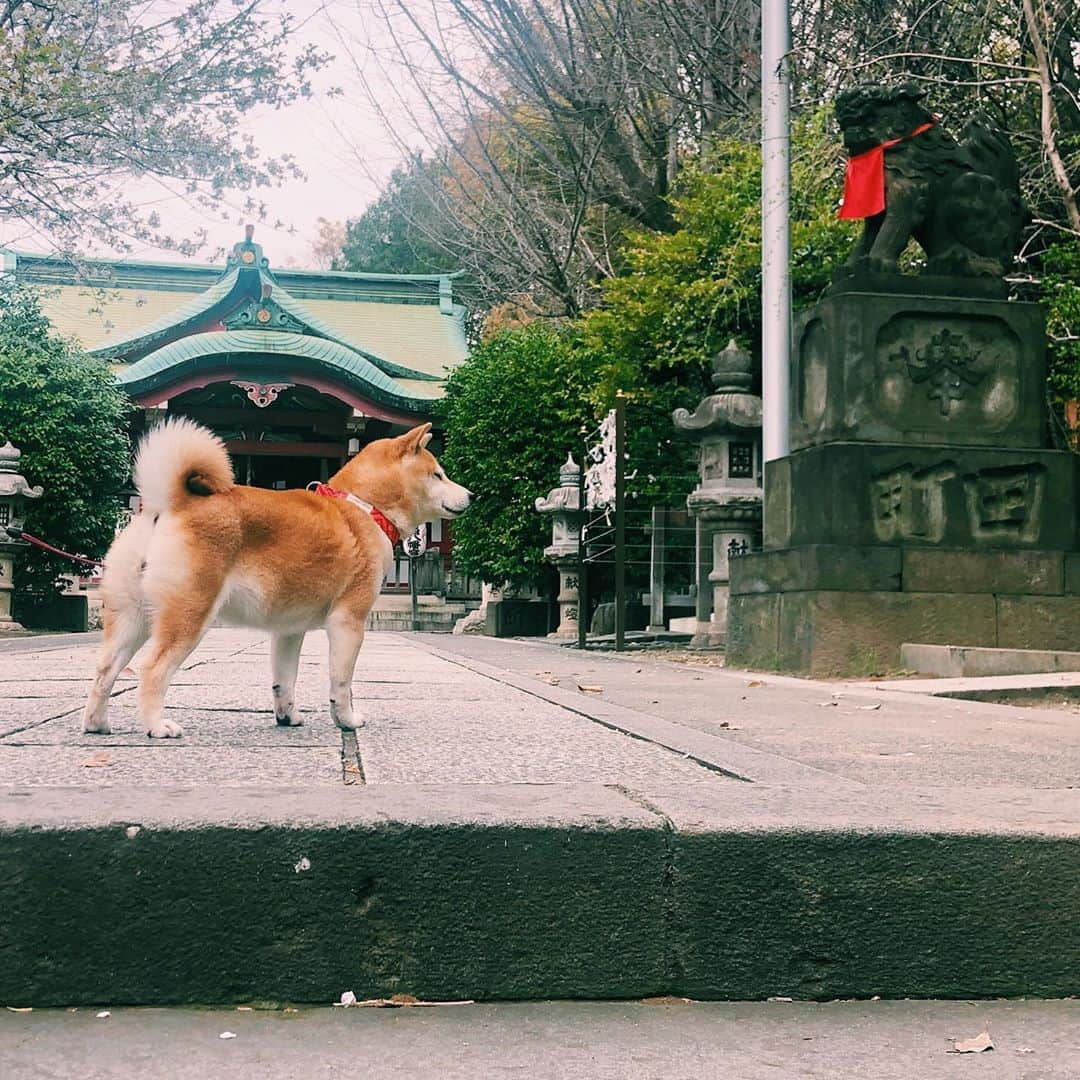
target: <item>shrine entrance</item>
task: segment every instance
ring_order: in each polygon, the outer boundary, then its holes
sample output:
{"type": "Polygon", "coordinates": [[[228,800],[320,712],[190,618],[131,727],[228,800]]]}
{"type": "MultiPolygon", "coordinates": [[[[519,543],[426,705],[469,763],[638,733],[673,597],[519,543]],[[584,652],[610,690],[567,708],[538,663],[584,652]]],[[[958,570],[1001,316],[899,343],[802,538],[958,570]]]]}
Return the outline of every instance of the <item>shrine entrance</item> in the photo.
{"type": "Polygon", "coordinates": [[[224,442],[231,457],[238,483],[277,490],[303,488],[313,480],[326,481],[367,441],[398,433],[401,427],[365,414],[334,395],[307,386],[283,381],[267,384],[241,379],[231,379],[184,391],[145,411],[144,425],[167,416],[185,416],[213,430],[224,442]]]}

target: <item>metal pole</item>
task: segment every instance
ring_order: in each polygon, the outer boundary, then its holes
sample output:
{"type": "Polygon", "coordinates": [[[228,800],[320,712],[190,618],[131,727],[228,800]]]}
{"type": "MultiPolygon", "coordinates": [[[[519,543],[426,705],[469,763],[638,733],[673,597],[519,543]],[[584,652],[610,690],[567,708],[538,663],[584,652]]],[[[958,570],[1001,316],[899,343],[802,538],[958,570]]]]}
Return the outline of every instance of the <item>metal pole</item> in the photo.
{"type": "Polygon", "coordinates": [[[785,457],[789,451],[791,313],[789,209],[790,156],[788,56],[791,38],[789,0],[762,0],[762,293],[763,445],[765,462],[785,457]]]}
{"type": "Polygon", "coordinates": [[[415,632],[419,630],[418,598],[417,585],[417,567],[420,559],[407,558],[407,563],[409,570],[410,589],[411,601],[411,618],[412,630],[415,632]]]}
{"type": "Polygon", "coordinates": [[[583,650],[587,648],[588,598],[587,549],[585,537],[587,522],[585,476],[589,461],[587,444],[583,444],[584,452],[579,479],[579,511],[578,568],[578,630],[577,647],[583,650]]]}
{"type": "Polygon", "coordinates": [[[666,628],[664,617],[665,585],[666,506],[660,505],[651,507],[650,566],[650,607],[649,632],[663,632],[666,628]]]}
{"type": "Polygon", "coordinates": [[[626,556],[625,527],[625,398],[621,391],[616,395],[615,418],[616,425],[615,446],[616,457],[615,476],[615,494],[616,498],[615,519],[615,646],[617,652],[623,651],[625,646],[626,601],[625,590],[625,562],[626,556]]]}

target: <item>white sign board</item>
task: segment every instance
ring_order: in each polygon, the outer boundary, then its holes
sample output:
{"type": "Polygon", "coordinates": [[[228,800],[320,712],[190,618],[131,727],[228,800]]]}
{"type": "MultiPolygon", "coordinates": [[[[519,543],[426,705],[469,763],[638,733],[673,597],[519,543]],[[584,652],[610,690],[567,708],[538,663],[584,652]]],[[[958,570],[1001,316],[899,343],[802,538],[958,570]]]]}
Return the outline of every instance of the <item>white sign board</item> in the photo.
{"type": "Polygon", "coordinates": [[[584,477],[585,500],[587,509],[606,509],[614,506],[616,498],[616,415],[614,409],[607,414],[599,429],[600,441],[586,450],[586,467],[584,477]]]}

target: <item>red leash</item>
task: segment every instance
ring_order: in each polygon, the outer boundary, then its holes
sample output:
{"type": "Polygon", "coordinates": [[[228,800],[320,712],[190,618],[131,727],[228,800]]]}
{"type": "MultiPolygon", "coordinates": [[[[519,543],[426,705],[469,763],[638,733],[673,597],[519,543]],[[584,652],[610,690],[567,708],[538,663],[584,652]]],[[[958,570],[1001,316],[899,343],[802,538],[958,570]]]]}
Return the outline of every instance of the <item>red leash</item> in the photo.
{"type": "Polygon", "coordinates": [[[8,533],[16,539],[21,539],[40,548],[73,561],[97,567],[103,566],[103,561],[82,556],[71,553],[54,546],[24,531],[16,529],[7,529],[8,533]]]}

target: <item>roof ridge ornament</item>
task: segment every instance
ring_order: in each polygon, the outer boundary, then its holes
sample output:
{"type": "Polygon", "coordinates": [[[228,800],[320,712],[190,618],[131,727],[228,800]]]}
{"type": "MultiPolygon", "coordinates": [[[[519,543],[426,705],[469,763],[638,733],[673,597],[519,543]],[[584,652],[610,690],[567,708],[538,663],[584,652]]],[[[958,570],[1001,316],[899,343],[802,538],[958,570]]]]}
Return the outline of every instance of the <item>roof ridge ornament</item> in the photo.
{"type": "Polygon", "coordinates": [[[245,269],[269,269],[269,260],[264,256],[262,247],[253,240],[254,225],[248,223],[245,227],[245,236],[244,240],[235,244],[227,260],[227,266],[231,268],[235,266],[245,269]]]}

